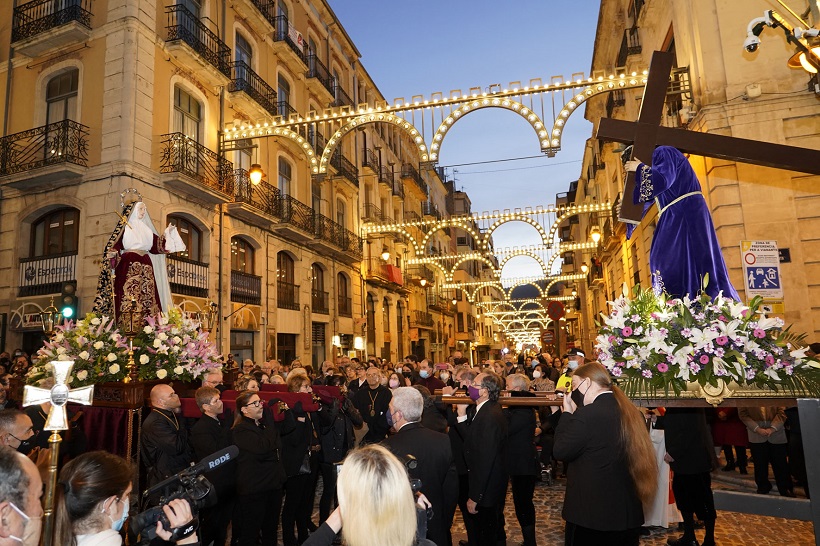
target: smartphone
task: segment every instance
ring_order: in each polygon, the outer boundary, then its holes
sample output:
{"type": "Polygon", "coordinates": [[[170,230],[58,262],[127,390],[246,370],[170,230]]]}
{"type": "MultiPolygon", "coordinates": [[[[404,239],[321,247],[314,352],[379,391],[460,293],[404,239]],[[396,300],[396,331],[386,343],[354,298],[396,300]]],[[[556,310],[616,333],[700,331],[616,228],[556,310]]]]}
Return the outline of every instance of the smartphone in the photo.
{"type": "Polygon", "coordinates": [[[448,365],[446,363],[442,363],[440,364],[436,364],[436,369],[440,370],[444,370],[448,369],[448,365]]]}

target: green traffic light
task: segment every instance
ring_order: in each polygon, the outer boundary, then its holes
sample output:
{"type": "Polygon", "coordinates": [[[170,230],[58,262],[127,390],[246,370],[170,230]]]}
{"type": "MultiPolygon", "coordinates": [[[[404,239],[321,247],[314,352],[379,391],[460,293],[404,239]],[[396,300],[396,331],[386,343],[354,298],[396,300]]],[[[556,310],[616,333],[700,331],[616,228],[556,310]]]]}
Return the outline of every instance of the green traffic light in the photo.
{"type": "Polygon", "coordinates": [[[62,310],[62,314],[64,318],[69,318],[73,316],[73,310],[71,307],[67,307],[62,310]]]}

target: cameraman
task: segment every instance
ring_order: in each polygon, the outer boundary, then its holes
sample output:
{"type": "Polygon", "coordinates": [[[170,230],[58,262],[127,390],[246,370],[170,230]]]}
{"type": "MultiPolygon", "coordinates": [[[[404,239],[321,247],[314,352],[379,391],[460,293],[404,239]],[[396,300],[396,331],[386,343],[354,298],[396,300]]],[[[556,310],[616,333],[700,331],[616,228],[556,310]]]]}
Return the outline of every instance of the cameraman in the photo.
{"type": "MultiPolygon", "coordinates": [[[[125,460],[115,455],[100,450],[82,454],[66,464],[59,477],[55,495],[56,533],[55,543],[64,546],[119,546],[123,543],[120,532],[129,514],[129,499],[132,489],[131,478],[133,470],[125,460]]],[[[162,507],[173,529],[183,527],[194,519],[188,501],[176,499],[162,507]]],[[[175,544],[200,544],[195,530],[190,535],[178,540],[175,544]]],[[[157,522],[156,532],[158,537],[167,541],[171,539],[172,533],[162,527],[161,523],[157,522]]]]}

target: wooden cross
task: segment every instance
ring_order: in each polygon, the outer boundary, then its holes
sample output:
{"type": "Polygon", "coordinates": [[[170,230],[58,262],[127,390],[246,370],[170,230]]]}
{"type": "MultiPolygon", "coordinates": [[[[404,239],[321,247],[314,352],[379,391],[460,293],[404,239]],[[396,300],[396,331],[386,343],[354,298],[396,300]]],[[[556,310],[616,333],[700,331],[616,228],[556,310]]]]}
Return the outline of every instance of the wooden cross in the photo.
{"type": "Polygon", "coordinates": [[[93,385],[72,390],[68,388],[66,381],[74,365],[74,361],[51,361],[55,383],[51,389],[45,389],[28,385],[24,389],[23,403],[24,407],[40,404],[44,402],[51,402],[51,407],[43,430],[52,431],[66,430],[69,428],[65,405],[69,402],[79,403],[87,406],[92,403],[94,387],[93,385]]]}
{"type": "MultiPolygon", "coordinates": [[[[644,93],[639,117],[636,122],[605,118],[600,119],[596,135],[597,139],[633,144],[633,156],[651,167],[651,156],[656,146],[665,145],[674,147],[685,153],[813,174],[820,174],[820,150],[815,150],[674,128],[660,126],[669,79],[674,59],[673,53],[656,51],[652,55],[647,83],[644,93]]],[[[623,222],[638,224],[642,216],[643,204],[635,204],[632,198],[635,186],[635,172],[629,172],[626,180],[619,219],[623,222]]]]}

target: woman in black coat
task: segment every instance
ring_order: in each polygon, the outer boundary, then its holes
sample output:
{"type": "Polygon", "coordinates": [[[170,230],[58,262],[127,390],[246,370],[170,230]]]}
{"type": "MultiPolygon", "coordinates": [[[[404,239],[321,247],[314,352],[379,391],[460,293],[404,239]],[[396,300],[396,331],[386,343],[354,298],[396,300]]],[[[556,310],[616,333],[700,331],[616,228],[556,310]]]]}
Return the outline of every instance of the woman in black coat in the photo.
{"type": "MultiPolygon", "coordinates": [[[[336,495],[336,486],[337,472],[335,464],[343,461],[347,454],[355,445],[355,437],[354,428],[361,428],[363,424],[362,416],[352,403],[351,399],[345,396],[344,401],[334,399],[329,407],[320,412],[320,442],[321,446],[320,471],[323,482],[323,490],[319,505],[320,515],[320,524],[326,520],[330,514],[334,499],[336,495]]],[[[344,377],[340,375],[335,375],[330,378],[329,384],[340,388],[344,395],[345,389],[344,377]]]]}
{"type": "MultiPolygon", "coordinates": [[[[504,413],[508,421],[508,431],[506,460],[509,473],[516,516],[521,527],[523,538],[523,546],[536,546],[535,531],[535,510],[533,502],[535,483],[540,471],[536,447],[534,443],[536,424],[535,408],[518,406],[504,409],[504,413]]],[[[529,381],[524,374],[514,374],[506,377],[506,385],[512,396],[535,397],[534,393],[529,392],[529,381]]]]}
{"type": "Polygon", "coordinates": [[[283,485],[285,481],[285,472],[282,460],[282,445],[278,431],[269,412],[266,412],[258,393],[244,391],[236,398],[237,411],[232,433],[234,443],[239,449],[236,471],[237,505],[234,518],[233,534],[238,535],[237,546],[257,546],[261,530],[263,546],[276,546],[280,510],[282,505],[283,485]]]}
{"type": "MultiPolygon", "coordinates": [[[[302,410],[301,403],[297,402],[292,409],[296,424],[293,432],[283,436],[284,450],[283,462],[287,478],[285,485],[285,498],[282,514],[282,534],[284,546],[295,546],[304,542],[308,537],[318,472],[320,444],[318,434],[318,416],[302,410]],[[294,534],[294,525],[296,526],[298,537],[294,534]]],[[[291,392],[312,393],[311,380],[306,375],[291,375],[288,379],[288,389],[291,392]]]]}

